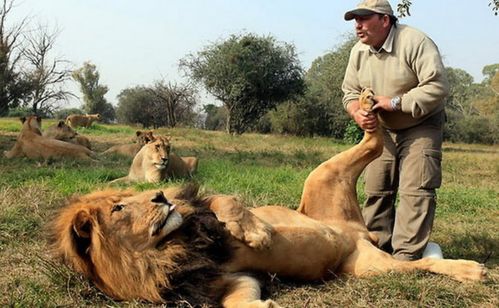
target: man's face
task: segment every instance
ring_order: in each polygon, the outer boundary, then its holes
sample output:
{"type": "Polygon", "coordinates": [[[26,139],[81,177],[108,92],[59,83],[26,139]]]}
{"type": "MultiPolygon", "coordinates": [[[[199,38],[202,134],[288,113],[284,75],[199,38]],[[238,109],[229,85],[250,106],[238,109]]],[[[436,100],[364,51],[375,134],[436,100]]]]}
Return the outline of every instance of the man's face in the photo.
{"type": "Polygon", "coordinates": [[[356,24],[355,25],[356,34],[360,41],[365,44],[370,46],[377,47],[381,47],[387,36],[390,28],[390,24],[389,17],[385,15],[381,16],[377,14],[371,14],[373,15],[361,16],[356,16],[355,19],[356,24]]]}

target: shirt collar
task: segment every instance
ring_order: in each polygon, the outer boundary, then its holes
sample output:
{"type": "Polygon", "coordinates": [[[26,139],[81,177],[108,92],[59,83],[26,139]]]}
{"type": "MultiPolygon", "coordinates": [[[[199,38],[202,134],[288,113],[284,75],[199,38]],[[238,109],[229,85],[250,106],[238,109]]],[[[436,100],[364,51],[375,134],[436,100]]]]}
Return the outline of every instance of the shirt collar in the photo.
{"type": "Polygon", "coordinates": [[[372,53],[379,53],[383,50],[388,53],[391,53],[393,49],[393,45],[395,34],[395,28],[392,24],[392,26],[389,33],[382,46],[379,50],[376,50],[375,48],[365,44],[362,44],[360,50],[368,50],[372,53]]]}

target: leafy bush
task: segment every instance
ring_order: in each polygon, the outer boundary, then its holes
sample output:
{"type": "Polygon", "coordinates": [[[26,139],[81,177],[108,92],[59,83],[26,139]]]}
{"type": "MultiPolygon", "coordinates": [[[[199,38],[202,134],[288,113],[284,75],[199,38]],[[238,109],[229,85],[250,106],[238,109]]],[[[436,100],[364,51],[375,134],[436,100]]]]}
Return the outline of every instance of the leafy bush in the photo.
{"type": "Polygon", "coordinates": [[[474,144],[480,143],[483,144],[497,144],[499,141],[499,129],[497,124],[499,121],[495,119],[488,118],[477,115],[468,115],[466,116],[449,110],[448,115],[448,119],[444,129],[444,139],[452,142],[456,142],[474,144]]]}
{"type": "Polygon", "coordinates": [[[10,117],[20,117],[27,116],[33,114],[32,109],[27,107],[17,107],[19,108],[10,109],[7,116],[10,117]]]}
{"type": "Polygon", "coordinates": [[[352,120],[350,120],[347,125],[343,139],[344,142],[352,144],[356,144],[360,142],[363,136],[363,130],[352,120]]]}
{"type": "Polygon", "coordinates": [[[67,118],[70,114],[84,114],[84,113],[81,109],[77,108],[64,108],[66,109],[61,109],[54,112],[54,117],[57,119],[63,120],[67,118]]]}

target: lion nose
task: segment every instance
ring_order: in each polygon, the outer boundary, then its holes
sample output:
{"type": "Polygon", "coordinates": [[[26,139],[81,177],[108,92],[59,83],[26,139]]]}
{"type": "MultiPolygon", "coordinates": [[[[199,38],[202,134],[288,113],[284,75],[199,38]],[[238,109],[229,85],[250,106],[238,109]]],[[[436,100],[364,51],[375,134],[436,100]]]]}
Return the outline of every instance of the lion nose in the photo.
{"type": "Polygon", "coordinates": [[[165,164],[168,162],[168,157],[165,157],[161,158],[161,159],[164,165],[165,164]]]}
{"type": "Polygon", "coordinates": [[[151,200],[151,202],[156,203],[164,204],[168,204],[168,201],[164,195],[165,194],[161,191],[157,191],[155,195],[151,200]]]}

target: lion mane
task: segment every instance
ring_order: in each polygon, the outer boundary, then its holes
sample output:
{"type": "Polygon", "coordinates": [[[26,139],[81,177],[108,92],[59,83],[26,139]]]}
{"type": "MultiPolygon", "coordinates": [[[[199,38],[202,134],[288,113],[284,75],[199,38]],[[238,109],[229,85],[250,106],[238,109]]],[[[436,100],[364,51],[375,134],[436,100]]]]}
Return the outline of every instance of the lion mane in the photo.
{"type": "Polygon", "coordinates": [[[41,118],[38,116],[21,117],[20,119],[22,126],[21,131],[17,138],[16,142],[12,148],[4,153],[7,158],[20,157],[25,156],[31,158],[42,158],[46,159],[50,158],[71,157],[83,159],[91,159],[94,153],[86,147],[42,136],[41,125],[41,118]]]}
{"type": "Polygon", "coordinates": [[[137,216],[145,213],[139,209],[148,202],[134,202],[132,191],[105,190],[70,200],[68,205],[62,209],[50,228],[49,242],[54,256],[76,271],[94,282],[99,289],[116,299],[124,299],[137,298],[153,302],[203,304],[218,306],[226,286],[221,278],[223,271],[219,265],[231,257],[231,252],[227,243],[228,235],[223,223],[204,205],[204,199],[198,195],[197,185],[190,185],[179,190],[165,191],[168,198],[161,192],[154,193],[149,203],[152,210],[158,210],[158,204],[176,204],[176,211],[181,213],[183,220],[182,225],[166,237],[148,247],[132,248],[133,244],[123,238],[120,233],[125,227],[137,231],[150,229],[149,221],[141,221],[137,216]],[[118,205],[135,212],[124,219],[114,221],[108,217],[117,214],[115,210],[118,205]],[[142,225],[135,224],[133,220],[139,221],[142,225]]]}

